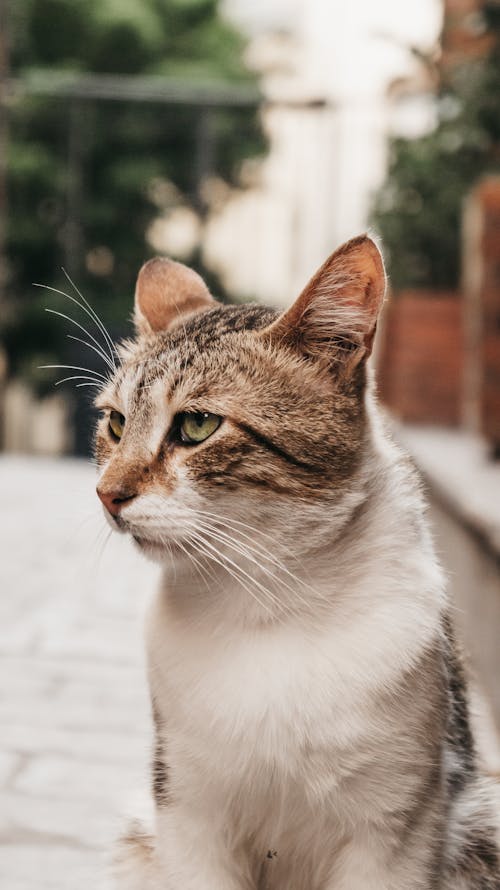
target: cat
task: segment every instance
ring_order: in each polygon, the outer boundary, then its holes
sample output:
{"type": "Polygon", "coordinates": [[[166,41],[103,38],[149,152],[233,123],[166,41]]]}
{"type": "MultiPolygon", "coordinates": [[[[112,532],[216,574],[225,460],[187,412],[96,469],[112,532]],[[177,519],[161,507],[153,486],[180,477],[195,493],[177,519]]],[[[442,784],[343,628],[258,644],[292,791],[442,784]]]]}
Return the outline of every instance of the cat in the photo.
{"type": "Polygon", "coordinates": [[[500,890],[500,858],[491,791],[480,772],[469,725],[466,687],[443,581],[428,529],[420,486],[411,463],[387,435],[375,400],[368,361],[386,288],[383,260],[375,241],[363,234],[333,252],[289,309],[283,313],[258,305],[217,305],[197,273],[164,257],[151,260],[139,272],[135,300],[136,339],[121,344],[121,367],[96,399],[102,414],[96,433],[96,455],[100,473],[97,491],[112,527],[131,536],[143,552],[163,564],[162,582],[148,618],[147,639],[150,685],[156,735],[153,774],[156,819],[152,835],[137,825],[121,841],[116,856],[115,887],[127,890],[500,890]]]}

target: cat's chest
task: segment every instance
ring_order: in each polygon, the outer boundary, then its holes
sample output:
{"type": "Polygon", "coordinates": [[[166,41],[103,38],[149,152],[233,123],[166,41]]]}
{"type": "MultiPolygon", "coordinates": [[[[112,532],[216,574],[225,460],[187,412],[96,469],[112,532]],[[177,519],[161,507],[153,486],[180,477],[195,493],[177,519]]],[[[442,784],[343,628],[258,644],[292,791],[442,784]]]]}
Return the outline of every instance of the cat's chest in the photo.
{"type": "Polygon", "coordinates": [[[282,764],[288,773],[296,767],[302,769],[306,754],[311,763],[326,750],[330,758],[334,749],[347,749],[364,731],[363,722],[345,695],[345,684],[339,659],[335,657],[335,640],[327,630],[309,637],[298,629],[284,628],[267,633],[241,634],[225,640],[197,634],[191,629],[182,631],[165,623],[161,634],[157,632],[161,618],[157,614],[149,641],[152,691],[171,737],[184,738],[192,753],[196,752],[203,761],[231,762],[236,770],[245,772],[250,758],[275,768],[282,764]]]}
{"type": "Polygon", "coordinates": [[[207,726],[212,735],[218,732],[234,736],[249,732],[252,727],[261,734],[288,723],[300,714],[304,723],[308,722],[317,705],[314,701],[314,689],[319,682],[319,668],[315,660],[300,642],[293,649],[290,640],[234,640],[215,647],[200,638],[197,646],[192,640],[170,638],[161,651],[155,650],[156,682],[160,683],[166,707],[181,722],[207,726]]]}

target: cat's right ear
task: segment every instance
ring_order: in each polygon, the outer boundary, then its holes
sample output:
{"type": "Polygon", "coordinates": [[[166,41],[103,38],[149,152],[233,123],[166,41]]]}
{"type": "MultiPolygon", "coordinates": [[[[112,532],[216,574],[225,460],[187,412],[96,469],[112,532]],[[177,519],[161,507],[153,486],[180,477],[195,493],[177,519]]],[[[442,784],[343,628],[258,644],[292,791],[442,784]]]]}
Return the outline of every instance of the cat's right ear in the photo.
{"type": "Polygon", "coordinates": [[[317,360],[348,375],[371,354],[379,312],[383,303],[386,287],[386,278],[382,256],[375,242],[367,235],[362,235],[346,243],[331,255],[306,286],[295,303],[268,328],[262,331],[262,335],[277,343],[285,344],[302,354],[317,360]]]}
{"type": "Polygon", "coordinates": [[[214,301],[203,280],[195,271],[182,264],[164,257],[157,257],[146,262],[140,270],[136,284],[134,318],[137,334],[166,331],[183,322],[187,316],[210,308],[214,305],[214,301]]]}

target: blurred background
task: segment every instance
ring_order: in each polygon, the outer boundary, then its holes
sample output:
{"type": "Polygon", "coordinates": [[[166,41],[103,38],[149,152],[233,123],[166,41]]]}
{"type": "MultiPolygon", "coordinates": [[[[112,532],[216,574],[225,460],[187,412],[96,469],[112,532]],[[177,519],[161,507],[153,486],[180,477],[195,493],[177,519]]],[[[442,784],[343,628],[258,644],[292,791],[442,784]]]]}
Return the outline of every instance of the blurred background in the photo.
{"type": "Polygon", "coordinates": [[[135,279],[140,265],[153,254],[167,254],[199,269],[219,299],[288,305],[335,246],[368,228],[382,238],[391,287],[375,356],[380,396],[396,435],[412,454],[426,483],[438,549],[448,572],[456,613],[475,679],[483,757],[492,771],[500,771],[497,736],[500,725],[500,233],[500,0],[114,0],[0,0],[0,539],[2,548],[0,614],[0,785],[4,793],[0,819],[0,882],[11,890],[97,887],[97,858],[107,846],[133,780],[146,784],[149,729],[138,618],[156,575],[121,540],[106,540],[93,493],[91,375],[106,375],[106,338],[95,311],[114,340],[129,334],[135,279]]]}

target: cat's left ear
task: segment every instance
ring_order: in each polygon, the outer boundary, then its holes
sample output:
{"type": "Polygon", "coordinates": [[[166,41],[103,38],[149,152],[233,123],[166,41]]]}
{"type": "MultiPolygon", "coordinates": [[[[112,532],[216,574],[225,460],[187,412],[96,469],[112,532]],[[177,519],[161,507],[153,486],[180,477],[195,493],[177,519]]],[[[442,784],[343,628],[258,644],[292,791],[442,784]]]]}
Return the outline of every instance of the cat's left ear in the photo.
{"type": "Polygon", "coordinates": [[[262,332],[262,336],[271,337],[275,342],[286,343],[302,353],[322,360],[328,364],[349,373],[371,354],[378,316],[384,299],[386,287],[386,277],[382,256],[375,242],[367,235],[362,235],[349,241],[331,255],[306,286],[294,304],[268,328],[262,332]]]}
{"type": "Polygon", "coordinates": [[[186,316],[211,308],[214,301],[201,277],[193,270],[182,264],[164,257],[157,257],[143,264],[138,276],[135,294],[134,320],[137,332],[142,334],[165,331],[175,326],[176,322],[183,322],[186,316]]]}

